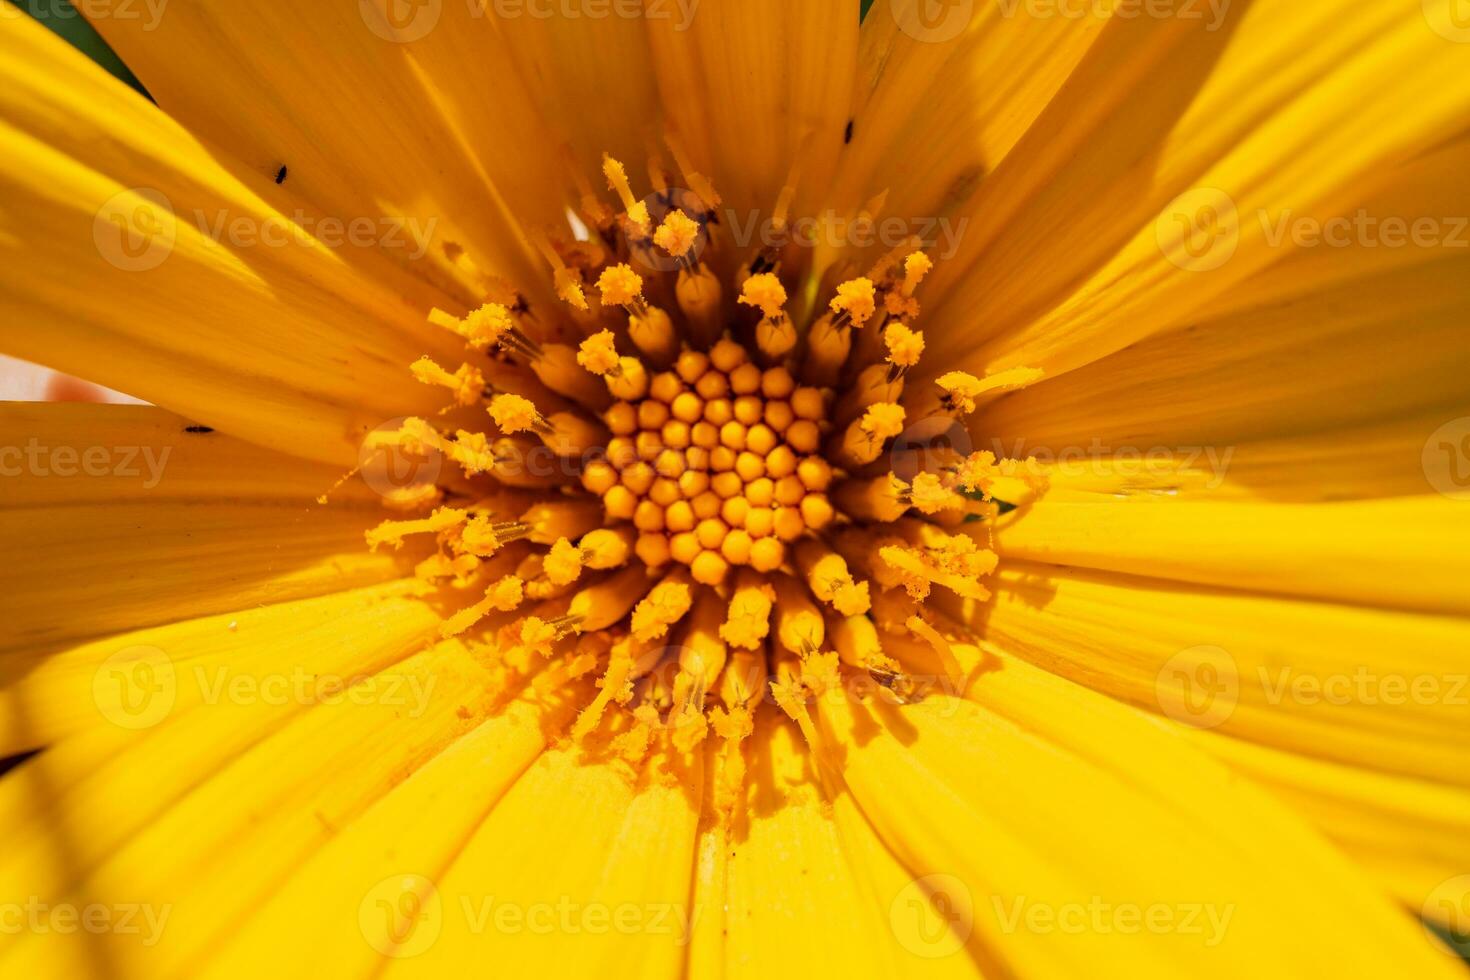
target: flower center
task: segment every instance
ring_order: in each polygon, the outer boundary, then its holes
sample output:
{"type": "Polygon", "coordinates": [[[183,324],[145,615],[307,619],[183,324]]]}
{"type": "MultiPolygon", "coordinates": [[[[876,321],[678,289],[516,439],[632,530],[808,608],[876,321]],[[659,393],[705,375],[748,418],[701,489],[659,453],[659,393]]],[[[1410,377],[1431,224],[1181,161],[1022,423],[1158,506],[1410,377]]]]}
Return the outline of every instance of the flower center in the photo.
{"type": "MultiPolygon", "coordinates": [[[[452,430],[437,420],[415,419],[369,440],[371,451],[444,456],[459,466],[464,478],[389,494],[389,504],[430,514],[385,522],[367,534],[374,549],[423,535],[435,545],[417,573],[435,588],[471,593],[440,631],[484,646],[514,679],[565,682],[599,670],[598,690],[572,728],[579,740],[601,732],[627,757],[641,757],[662,728],[685,750],[713,730],[733,745],[748,733],[753,706],[767,692],[802,722],[804,698],[853,674],[906,693],[907,648],[920,643],[947,671],[955,665],[944,636],[918,604],[937,586],[974,601],[989,595],[979,581],[996,567],[988,533],[999,508],[991,490],[1007,481],[1035,490],[1040,476],[1025,464],[947,444],[924,446],[925,465],[894,472],[905,431],[956,430],[987,393],[1029,384],[1040,373],[1020,368],[982,379],[958,371],[910,385],[924,349],[917,292],[933,264],[921,251],[895,251],[849,279],[817,269],[798,246],[739,255],[717,218],[714,191],[695,173],[684,177],[702,193],[673,191],[665,175],[655,177],[655,195],[638,201],[621,165],[608,158],[603,172],[623,211],[585,198],[581,215],[594,234],[580,241],[538,236],[565,310],[550,324],[516,300],[488,303],[462,317],[433,310],[430,322],[461,337],[473,354],[454,371],[425,357],[411,367],[415,378],[453,393],[446,413],[485,410],[490,424],[452,430]],[[821,308],[795,314],[787,296],[810,296],[823,280],[833,284],[821,308]]],[[[792,189],[785,188],[775,211],[783,224],[792,189]]]]}
{"type": "Polygon", "coordinates": [[[635,384],[643,396],[615,402],[603,415],[611,435],[604,459],[590,462],[581,479],[584,487],[602,499],[608,521],[630,520],[640,533],[636,555],[653,568],[672,560],[690,567],[695,581],[714,587],[724,582],[732,565],[772,573],[786,562],[788,545],[831,524],[834,514],[826,493],[834,472],[821,451],[823,428],[829,428],[829,391],[798,385],[790,370],[779,363],[762,369],[739,343],[723,338],[708,353],[685,348],[671,367],[635,384]]]}

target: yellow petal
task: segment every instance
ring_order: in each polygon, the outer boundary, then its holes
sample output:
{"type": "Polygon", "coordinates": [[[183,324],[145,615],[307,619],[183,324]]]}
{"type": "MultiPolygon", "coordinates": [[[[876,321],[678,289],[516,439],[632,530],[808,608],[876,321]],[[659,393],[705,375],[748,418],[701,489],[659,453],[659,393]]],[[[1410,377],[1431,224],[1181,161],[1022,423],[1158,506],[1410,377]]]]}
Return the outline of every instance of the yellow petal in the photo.
{"type": "MultiPolygon", "coordinates": [[[[12,719],[27,733],[31,722],[44,728],[55,715],[66,720],[79,711],[89,712],[88,727],[73,732],[0,781],[0,826],[13,844],[0,863],[0,877],[18,888],[63,887],[65,877],[88,870],[231,761],[319,702],[328,701],[341,683],[372,676],[420,646],[438,618],[420,603],[400,601],[378,589],[239,613],[249,645],[227,644],[225,622],[204,620],[193,644],[173,648],[182,661],[174,672],[128,675],[130,697],[116,706],[88,691],[86,703],[54,705],[43,690],[13,689],[5,695],[12,719]],[[174,695],[189,688],[171,681],[193,680],[196,666],[208,671],[196,679],[209,697],[182,704],[174,695]],[[149,773],[146,792],[140,790],[139,773],[149,773]]],[[[412,695],[416,692],[401,684],[397,693],[412,695]]]]}
{"type": "MultiPolygon", "coordinates": [[[[1330,278],[1316,254],[1271,271],[1240,294],[1263,290],[1262,304],[1203,316],[1191,329],[1166,333],[1005,398],[986,412],[977,427],[1004,448],[1020,442],[1030,452],[1144,453],[1161,448],[1212,446],[1220,453],[1257,441],[1384,424],[1399,419],[1424,416],[1425,426],[1394,460],[1377,460],[1371,447],[1360,451],[1360,467],[1381,467],[1392,461],[1421,479],[1420,450],[1438,425],[1464,415],[1470,396],[1470,359],[1463,340],[1463,324],[1470,313],[1470,226],[1466,226],[1466,249],[1321,248],[1346,264],[1343,281],[1330,278]],[[1363,268],[1353,254],[1384,256],[1378,268],[1363,268]]],[[[1303,483],[1313,478],[1311,460],[1303,460],[1303,483]]]]}
{"type": "Polygon", "coordinates": [[[272,181],[193,138],[152,105],[32,20],[11,18],[0,36],[0,141],[9,163],[0,177],[6,208],[0,240],[0,349],[123,390],[219,429],[302,457],[354,462],[361,435],[386,420],[438,408],[432,392],[408,378],[405,367],[426,352],[448,362],[452,340],[422,329],[424,289],[384,265],[366,275],[320,239],[303,234],[288,202],[268,203],[272,181]]]}
{"type": "Polygon", "coordinates": [[[400,656],[437,626],[440,618],[430,605],[412,598],[414,582],[396,581],[315,598],[287,601],[115,634],[84,642],[62,641],[53,649],[8,654],[0,668],[0,756],[45,745],[80,732],[113,731],[113,735],[148,731],[201,705],[213,708],[230,702],[235,687],[251,699],[277,702],[278,708],[299,702],[305,695],[331,691],[331,686],[385,665],[388,657],[400,656]],[[381,641],[364,642],[381,630],[381,641]]]}
{"type": "Polygon", "coordinates": [[[1443,885],[1463,875],[1463,869],[1470,866],[1470,791],[1463,787],[1372,772],[1350,765],[1324,762],[1203,731],[1195,733],[1199,746],[1270,790],[1317,827],[1378,879],[1382,887],[1412,911],[1448,925],[1454,923],[1446,907],[1430,900],[1443,885]]]}
{"type": "Polygon", "coordinates": [[[886,187],[890,190],[887,213],[907,218],[953,214],[1007,155],[1040,114],[1107,23],[1107,16],[1061,17],[1008,16],[999,4],[954,4],[928,11],[920,0],[893,0],[875,4],[862,23],[858,81],[852,110],[853,132],[830,203],[851,205],[886,187]]]}
{"type": "Polygon", "coordinates": [[[967,937],[948,935],[943,921],[922,923],[934,931],[916,927],[915,916],[929,913],[911,908],[908,901],[924,895],[875,835],[846,793],[825,796],[811,757],[795,727],[770,705],[759,714],[751,744],[756,773],[733,833],[727,870],[725,975],[733,979],[809,975],[883,977],[933,976],[974,977],[980,973],[963,948],[967,937]]]}
{"type": "Polygon", "coordinates": [[[1261,502],[1187,503],[1146,495],[1090,503],[1041,501],[1002,519],[996,547],[1003,556],[1231,588],[1429,612],[1470,613],[1470,596],[1463,585],[1470,574],[1470,526],[1459,519],[1463,502],[1436,495],[1376,501],[1312,504],[1281,504],[1261,502]]]}
{"type": "Polygon", "coordinates": [[[440,923],[430,915],[421,920],[399,915],[400,909],[430,906],[457,915],[461,909],[446,905],[446,896],[414,891],[439,877],[490,810],[568,720],[585,690],[573,685],[543,693],[531,687],[499,713],[454,742],[332,838],[259,909],[240,909],[247,921],[238,922],[227,944],[214,953],[202,975],[214,977],[259,976],[261,972],[298,977],[368,975],[387,959],[415,953],[416,944],[431,940],[440,923]],[[404,895],[418,896],[418,905],[404,895]]]}
{"type": "Polygon", "coordinates": [[[531,975],[552,961],[569,976],[593,976],[613,967],[637,977],[679,977],[691,929],[690,889],[701,775],[674,762],[674,771],[659,772],[667,760],[653,762],[639,779],[617,764],[581,759],[577,748],[548,750],[515,784],[474,833],[452,865],[432,882],[442,905],[442,924],[412,957],[395,958],[387,967],[386,976],[444,976],[492,962],[509,975],[531,975]],[[677,775],[687,783],[668,782],[677,775]]]}
{"type": "MultiPolygon", "coordinates": [[[[52,905],[136,902],[167,913],[167,922],[153,935],[117,931],[97,936],[91,944],[57,931],[29,933],[0,952],[3,969],[34,975],[84,972],[94,955],[106,956],[119,976],[147,976],[188,971],[240,918],[240,909],[254,907],[325,841],[486,715],[488,673],[457,643],[448,643],[360,681],[334,702],[311,708],[220,767],[190,793],[132,835],[120,840],[112,825],[128,804],[78,812],[66,809],[50,832],[88,838],[83,850],[101,859],[93,866],[80,859],[76,844],[62,837],[55,849],[32,848],[32,856],[49,858],[51,867],[26,879],[28,888],[52,905]]],[[[135,800],[142,795],[137,779],[140,769],[128,767],[127,786],[135,800]]],[[[203,712],[222,721],[228,712],[203,712]]]]}
{"type": "Polygon", "coordinates": [[[1267,795],[1247,785],[1136,711],[1004,657],[998,667],[980,675],[966,701],[940,693],[909,707],[870,707],[838,695],[818,699],[820,753],[842,777],[880,836],[916,876],[945,875],[946,904],[1011,971],[1024,975],[1125,972],[1128,976],[1238,975],[1245,970],[1289,976],[1324,968],[1369,976],[1410,969],[1438,976],[1455,976],[1453,961],[1429,945],[1417,924],[1386,900],[1330,846],[1267,795]]]}
{"type": "Polygon", "coordinates": [[[1419,5],[1359,4],[1348,10],[1332,0],[1267,0],[1227,10],[1222,23],[1182,18],[1114,18],[1038,121],[969,202],[970,223],[955,261],[939,263],[929,290],[945,293],[941,309],[930,304],[931,351],[937,358],[974,348],[973,363],[991,368],[1030,364],[1054,376],[1169,327],[1183,326],[1190,315],[1282,256],[1258,216],[1326,219],[1362,199],[1364,190],[1406,161],[1459,133],[1470,99],[1465,89],[1443,84],[1470,66],[1470,51],[1433,30],[1419,5]],[[1186,254],[1180,236],[1193,227],[1197,257],[1186,254]]]}
{"type": "Polygon", "coordinates": [[[1458,762],[1468,696],[1464,652],[1470,642],[1470,621],[1461,618],[1359,608],[1012,560],[1002,564],[994,579],[995,599],[976,619],[986,636],[1036,664],[1110,695],[1183,722],[1311,756],[1440,781],[1470,784],[1470,773],[1458,762]]]}
{"type": "Polygon", "coordinates": [[[477,299],[477,274],[497,274],[549,302],[549,286],[518,222],[561,221],[560,189],[548,176],[561,170],[546,124],[512,57],[514,46],[497,27],[496,9],[488,5],[434,2],[400,8],[383,0],[308,9],[273,1],[243,9],[227,2],[204,2],[157,18],[98,16],[94,22],[166,112],[194,133],[228,150],[249,169],[273,178],[287,168],[281,188],[318,220],[402,218],[406,228],[381,250],[404,271],[454,289],[463,303],[477,299]],[[461,248],[472,263],[467,272],[456,260],[461,248]],[[490,147],[514,148],[514,152],[485,152],[490,147]],[[244,84],[250,97],[237,97],[244,84]]]}
{"type": "Polygon", "coordinates": [[[128,503],[111,505],[99,500],[96,505],[41,506],[0,512],[0,535],[10,556],[26,556],[24,561],[7,560],[0,569],[0,588],[8,627],[4,641],[5,647],[51,647],[69,640],[357,587],[406,574],[411,559],[405,555],[370,554],[363,544],[363,532],[382,516],[380,511],[231,502],[128,503]]]}
{"type": "Polygon", "coordinates": [[[788,173],[798,173],[796,214],[816,212],[826,201],[830,176],[841,151],[857,56],[859,11],[843,0],[812,0],[796,4],[777,0],[719,0],[675,7],[695,12],[684,25],[671,18],[648,21],[661,98],[670,123],[697,170],[714,181],[720,195],[738,209],[737,246],[754,248],[763,244],[760,223],[750,232],[750,221],[769,223],[788,173]]]}
{"type": "MultiPolygon", "coordinates": [[[[7,506],[88,505],[125,502],[276,500],[304,505],[335,486],[343,475],[343,467],[300,460],[235,439],[192,420],[152,406],[75,403],[4,402],[0,404],[0,428],[6,447],[0,450],[0,474],[5,480],[7,506]]],[[[380,503],[382,499],[361,481],[352,480],[332,492],[332,500],[380,503]]]]}

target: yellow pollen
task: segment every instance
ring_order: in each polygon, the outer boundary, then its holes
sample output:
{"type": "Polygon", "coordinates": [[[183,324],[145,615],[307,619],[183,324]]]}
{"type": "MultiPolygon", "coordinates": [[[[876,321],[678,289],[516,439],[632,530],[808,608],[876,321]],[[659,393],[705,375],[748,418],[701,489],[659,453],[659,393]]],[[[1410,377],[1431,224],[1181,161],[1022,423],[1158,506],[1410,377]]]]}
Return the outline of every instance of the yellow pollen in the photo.
{"type": "Polygon", "coordinates": [[[913,506],[923,513],[932,515],[944,509],[950,509],[962,506],[964,501],[942,484],[939,477],[932,473],[923,472],[916,475],[909,489],[913,506]]]}
{"type": "Polygon", "coordinates": [[[923,332],[910,329],[901,323],[890,323],[883,332],[883,339],[888,351],[888,360],[895,365],[902,368],[912,367],[918,363],[925,347],[923,332]]]}
{"type": "Polygon", "coordinates": [[[748,277],[743,284],[739,302],[760,308],[766,318],[775,318],[781,316],[787,297],[786,290],[776,275],[769,273],[763,273],[748,277]]]}
{"type": "Polygon", "coordinates": [[[609,188],[615,191],[623,204],[629,220],[637,229],[641,235],[646,237],[649,233],[651,221],[646,205],[634,198],[623,163],[605,154],[603,160],[603,171],[608,183],[609,188]]]}
{"type": "Polygon", "coordinates": [[[483,351],[499,343],[506,333],[514,328],[508,307],[498,303],[487,303],[459,320],[455,320],[450,328],[466,340],[469,345],[476,350],[483,351]]]}
{"type": "Polygon", "coordinates": [[[862,328],[876,310],[875,284],[868,278],[857,278],[840,284],[837,288],[837,295],[830,301],[830,308],[835,313],[845,313],[851,320],[854,327],[862,328]]]}
{"type": "Polygon", "coordinates": [[[440,385],[449,389],[454,393],[456,402],[463,406],[473,406],[481,400],[486,386],[484,375],[479,369],[465,363],[452,374],[427,356],[423,356],[409,367],[416,380],[426,384],[440,385]]]}
{"type": "Polygon", "coordinates": [[[488,411],[496,425],[508,435],[532,429],[544,424],[534,405],[530,400],[518,395],[505,394],[496,396],[491,402],[488,411]]]}
{"type": "Polygon", "coordinates": [[[529,616],[523,622],[519,634],[521,643],[534,649],[542,649],[547,647],[558,638],[558,629],[550,623],[535,616],[529,616]]]}
{"type": "Polygon", "coordinates": [[[601,293],[604,304],[627,306],[641,299],[643,284],[642,278],[627,263],[608,267],[598,278],[598,288],[601,293]]]}
{"type": "Polygon", "coordinates": [[[605,329],[584,340],[580,346],[577,357],[578,364],[591,373],[600,376],[617,372],[620,360],[615,347],[615,337],[611,331],[605,329]]]}
{"type": "Polygon", "coordinates": [[[558,586],[571,584],[579,578],[583,564],[582,551],[563,536],[555,542],[543,561],[543,569],[549,581],[558,586]]]}
{"type": "Polygon", "coordinates": [[[868,408],[861,421],[862,430],[877,439],[887,439],[899,435],[903,430],[906,413],[902,406],[889,403],[879,403],[868,408]]]}
{"type": "Polygon", "coordinates": [[[664,636],[672,624],[679,621],[690,608],[692,597],[689,585],[683,580],[672,577],[657,585],[634,609],[631,624],[634,636],[641,640],[652,640],[664,636]]]}
{"type": "Polygon", "coordinates": [[[653,236],[655,243],[671,255],[680,258],[688,254],[697,239],[699,232],[699,225],[680,210],[671,210],[653,236]]]}
{"type": "Polygon", "coordinates": [[[911,296],[919,284],[933,267],[933,262],[923,252],[913,252],[905,259],[904,270],[903,295],[911,296]]]}

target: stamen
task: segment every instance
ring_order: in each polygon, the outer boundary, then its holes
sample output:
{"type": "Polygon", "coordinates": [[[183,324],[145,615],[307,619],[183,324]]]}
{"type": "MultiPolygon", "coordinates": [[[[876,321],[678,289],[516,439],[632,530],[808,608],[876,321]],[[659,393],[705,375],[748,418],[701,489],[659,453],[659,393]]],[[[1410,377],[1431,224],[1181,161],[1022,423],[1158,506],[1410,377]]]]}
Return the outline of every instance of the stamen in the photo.
{"type": "Polygon", "coordinates": [[[825,622],[817,606],[809,599],[807,590],[791,576],[777,572],[768,577],[775,592],[774,621],[776,639],[787,649],[805,655],[812,654],[821,648],[825,638],[825,622]]]}
{"type": "Polygon", "coordinates": [[[517,576],[507,575],[487,589],[484,597],[480,602],[460,610],[442,624],[439,632],[442,639],[460,635],[492,611],[512,612],[520,605],[524,597],[524,583],[517,576]]]}
{"type": "Polygon", "coordinates": [[[651,232],[651,221],[646,205],[635,198],[630,187],[625,169],[621,163],[604,153],[603,162],[603,171],[608,183],[609,188],[616,192],[623,204],[628,222],[645,239],[651,232]]]}
{"type": "Polygon", "coordinates": [[[670,627],[687,613],[692,603],[692,596],[687,575],[681,570],[676,570],[655,586],[633,611],[631,626],[634,636],[645,641],[657,639],[665,635],[670,627]]]}
{"type": "Polygon", "coordinates": [[[395,550],[401,547],[405,537],[412,534],[425,533],[435,533],[459,527],[469,519],[468,511],[448,507],[436,509],[428,518],[400,521],[386,521],[365,533],[368,547],[375,552],[382,544],[391,544],[395,550]]]}
{"type": "MultiPolygon", "coordinates": [[[[367,437],[366,448],[449,458],[463,473],[387,494],[387,506],[425,509],[447,498],[471,503],[380,524],[365,535],[373,549],[425,534],[433,551],[413,569],[422,593],[484,595],[445,619],[440,636],[472,635],[496,677],[548,691],[601,668],[600,689],[572,728],[577,742],[601,733],[597,750],[639,765],[659,745],[690,754],[713,732],[720,738],[714,800],[722,815],[739,799],[746,765],[740,748],[767,689],[812,740],[817,737],[810,700],[859,670],[904,699],[916,692],[892,655],[931,661],[957,676],[950,636],[920,616],[917,602],[938,585],[970,600],[988,595],[978,580],[995,570],[997,555],[961,529],[991,533],[991,525],[964,520],[997,516],[996,489],[1017,500],[1046,489],[1046,472],[1032,463],[940,449],[926,455],[929,469],[905,481],[875,465],[906,424],[938,416],[963,417],[977,411],[987,394],[1033,383],[1041,372],[1018,367],[983,378],[953,371],[910,391],[904,381],[926,352],[916,292],[934,265],[912,239],[882,254],[864,277],[851,257],[811,261],[797,249],[760,248],[737,273],[738,301],[727,304],[720,278],[737,265],[715,209],[720,200],[670,132],[664,134],[682,177],[667,169],[656,147],[647,156],[654,195],[638,201],[621,162],[604,156],[603,172],[622,209],[605,206],[588,180],[577,177],[578,208],[594,234],[530,233],[569,309],[532,308],[513,286],[482,275],[490,300],[461,318],[433,309],[428,320],[488,358],[450,368],[425,355],[409,367],[413,378],[451,393],[439,415],[484,404],[483,431],[441,430],[421,417],[367,437]],[[635,356],[621,355],[614,307],[623,307],[635,356]],[[649,283],[629,264],[635,257],[674,276],[649,283]],[[821,283],[834,283],[834,296],[813,314],[821,283]]],[[[789,227],[804,155],[798,153],[773,208],[777,227],[789,227]]],[[[886,191],[858,209],[871,221],[886,205],[886,191]]]]}
{"type": "Polygon", "coordinates": [[[426,355],[410,365],[411,374],[421,383],[439,385],[447,388],[453,392],[457,404],[468,407],[479,403],[486,388],[485,377],[479,369],[464,363],[455,372],[450,373],[426,355]]]}

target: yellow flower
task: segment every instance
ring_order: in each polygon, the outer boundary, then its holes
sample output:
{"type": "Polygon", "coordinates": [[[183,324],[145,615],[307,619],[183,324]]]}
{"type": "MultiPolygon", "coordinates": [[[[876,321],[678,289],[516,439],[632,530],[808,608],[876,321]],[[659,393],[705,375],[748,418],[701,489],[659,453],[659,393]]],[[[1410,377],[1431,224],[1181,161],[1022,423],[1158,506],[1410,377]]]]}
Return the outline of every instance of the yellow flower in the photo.
{"type": "Polygon", "coordinates": [[[1226,5],[1096,5],[875,3],[862,25],[847,0],[725,0],[634,7],[638,17],[504,16],[463,4],[197,2],[142,18],[87,11],[153,98],[142,98],[27,18],[0,15],[0,350],[133,394],[150,405],[0,404],[0,597],[0,879],[0,971],[6,976],[652,976],[1462,976],[1416,916],[1455,936],[1470,932],[1470,768],[1464,765],[1470,562],[1470,273],[1459,215],[1470,213],[1470,51],[1448,0],[1264,0],[1226,5]],[[765,275],[772,303],[738,302],[765,275]]]}

